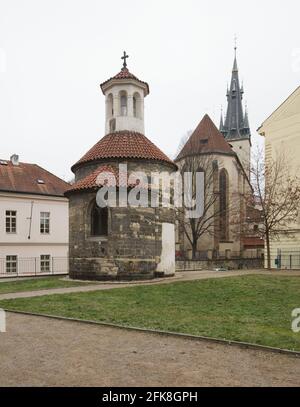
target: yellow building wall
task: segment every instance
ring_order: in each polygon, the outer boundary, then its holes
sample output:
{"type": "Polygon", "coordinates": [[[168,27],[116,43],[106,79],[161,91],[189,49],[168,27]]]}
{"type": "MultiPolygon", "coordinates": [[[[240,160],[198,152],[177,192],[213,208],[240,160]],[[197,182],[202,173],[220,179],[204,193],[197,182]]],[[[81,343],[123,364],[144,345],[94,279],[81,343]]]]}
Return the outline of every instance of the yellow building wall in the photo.
{"type": "MultiPolygon", "coordinates": [[[[285,152],[291,172],[299,174],[300,166],[300,86],[261,126],[259,133],[265,137],[265,153],[266,163],[272,157],[275,159],[277,153],[281,151],[285,152]]],[[[300,219],[298,218],[288,229],[288,235],[284,234],[277,239],[272,239],[271,244],[272,268],[300,268],[300,262],[299,255],[294,252],[300,253],[300,219]],[[275,259],[280,251],[282,252],[281,265],[277,266],[275,263],[275,259]]]]}

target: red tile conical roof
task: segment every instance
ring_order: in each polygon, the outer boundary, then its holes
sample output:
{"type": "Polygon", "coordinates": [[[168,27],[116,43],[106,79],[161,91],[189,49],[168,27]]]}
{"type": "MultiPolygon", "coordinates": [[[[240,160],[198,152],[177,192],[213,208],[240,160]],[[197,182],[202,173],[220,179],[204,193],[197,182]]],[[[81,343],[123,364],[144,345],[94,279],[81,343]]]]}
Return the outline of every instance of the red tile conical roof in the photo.
{"type": "Polygon", "coordinates": [[[178,155],[175,161],[191,155],[202,153],[206,153],[210,152],[219,153],[234,154],[232,148],[219,131],[209,116],[206,114],[201,121],[184,146],[178,155]]]}
{"type": "Polygon", "coordinates": [[[165,162],[176,167],[176,164],[171,160],[143,134],[131,131],[120,131],[118,132],[111,133],[105,136],[88,151],[78,162],[73,165],[72,170],[84,163],[90,162],[98,160],[118,158],[141,159],[145,159],[165,162]]]}
{"type": "MultiPolygon", "coordinates": [[[[78,191],[91,190],[98,189],[102,186],[105,185],[109,187],[118,187],[122,186],[129,187],[134,187],[138,185],[142,188],[148,189],[149,185],[144,185],[140,182],[128,183],[128,173],[123,173],[109,165],[103,164],[105,165],[101,165],[95,170],[82,179],[78,181],[69,187],[65,193],[66,197],[70,193],[78,191]],[[100,175],[103,175],[102,179],[98,179],[100,175]]],[[[129,174],[134,176],[134,173],[129,174]]],[[[139,179],[138,175],[136,179],[139,179]]]]}
{"type": "Polygon", "coordinates": [[[104,93],[105,84],[106,86],[110,81],[115,80],[133,79],[143,85],[146,89],[146,93],[149,94],[149,92],[150,92],[148,83],[144,82],[139,79],[129,71],[127,67],[123,67],[121,71],[116,75],[107,80],[100,85],[102,92],[104,93]]]}

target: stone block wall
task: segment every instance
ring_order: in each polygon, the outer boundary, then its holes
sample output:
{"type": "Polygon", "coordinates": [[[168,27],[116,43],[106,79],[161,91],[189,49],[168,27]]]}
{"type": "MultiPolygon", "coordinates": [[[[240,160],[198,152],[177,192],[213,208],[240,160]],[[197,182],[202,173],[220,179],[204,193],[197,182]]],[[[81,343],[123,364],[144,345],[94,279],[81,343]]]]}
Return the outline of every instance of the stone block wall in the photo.
{"type": "MultiPolygon", "coordinates": [[[[96,280],[155,278],[157,267],[161,260],[162,248],[162,222],[174,223],[175,219],[173,208],[154,208],[130,207],[122,208],[117,206],[109,208],[108,223],[108,236],[91,237],[90,218],[90,208],[96,197],[97,190],[74,192],[69,197],[70,229],[70,274],[72,278],[96,280]]],[[[128,172],[135,171],[145,171],[149,176],[151,172],[174,171],[172,167],[160,163],[142,162],[128,162],[128,172]]],[[[88,174],[102,163],[88,165],[88,174]]],[[[78,170],[80,179],[86,175],[84,168],[78,170]]],[[[111,166],[118,168],[118,163],[109,162],[111,166]]]]}

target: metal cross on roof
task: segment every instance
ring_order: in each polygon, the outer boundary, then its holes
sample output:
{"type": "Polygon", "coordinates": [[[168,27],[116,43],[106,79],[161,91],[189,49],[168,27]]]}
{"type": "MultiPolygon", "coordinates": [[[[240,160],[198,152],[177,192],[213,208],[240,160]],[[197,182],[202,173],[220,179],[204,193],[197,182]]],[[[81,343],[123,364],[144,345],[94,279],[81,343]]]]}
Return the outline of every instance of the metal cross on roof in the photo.
{"type": "Polygon", "coordinates": [[[120,58],[124,60],[123,64],[123,68],[127,68],[127,63],[126,59],[130,57],[126,54],[126,51],[124,51],[123,56],[120,58]]]}

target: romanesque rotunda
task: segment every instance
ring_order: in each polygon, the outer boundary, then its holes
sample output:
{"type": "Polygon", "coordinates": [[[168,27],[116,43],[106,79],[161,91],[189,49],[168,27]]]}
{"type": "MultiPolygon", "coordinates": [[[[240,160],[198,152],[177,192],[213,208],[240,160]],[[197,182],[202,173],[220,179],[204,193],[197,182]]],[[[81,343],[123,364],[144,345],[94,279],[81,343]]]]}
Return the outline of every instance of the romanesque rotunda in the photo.
{"type": "MultiPolygon", "coordinates": [[[[75,177],[75,182],[66,194],[69,198],[70,218],[70,245],[69,249],[70,263],[70,274],[71,278],[104,280],[115,279],[139,279],[173,275],[175,271],[175,244],[174,211],[171,206],[167,208],[147,206],[149,207],[132,206],[118,198],[116,205],[99,206],[96,199],[99,188],[99,175],[109,172],[115,174],[117,195],[120,191],[129,193],[138,186],[128,182],[131,173],[144,172],[150,180],[151,173],[159,172],[173,173],[178,167],[144,135],[144,99],[149,93],[149,85],[139,79],[128,70],[126,60],[127,56],[124,52],[124,63],[120,72],[100,85],[105,98],[106,107],[105,128],[105,136],[99,141],[71,167],[75,177]],[[126,170],[126,176],[120,176],[120,163],[126,170]]],[[[151,182],[146,187],[150,202],[151,182]]]]}

